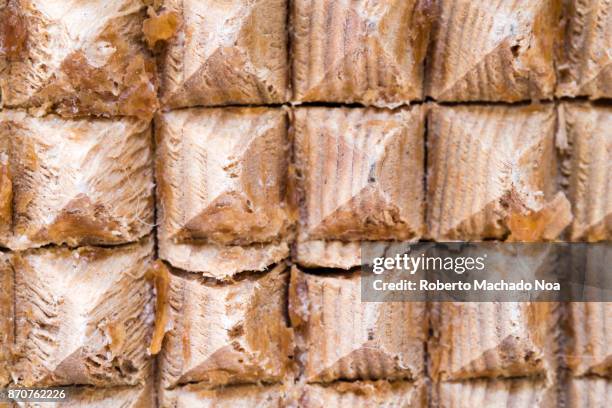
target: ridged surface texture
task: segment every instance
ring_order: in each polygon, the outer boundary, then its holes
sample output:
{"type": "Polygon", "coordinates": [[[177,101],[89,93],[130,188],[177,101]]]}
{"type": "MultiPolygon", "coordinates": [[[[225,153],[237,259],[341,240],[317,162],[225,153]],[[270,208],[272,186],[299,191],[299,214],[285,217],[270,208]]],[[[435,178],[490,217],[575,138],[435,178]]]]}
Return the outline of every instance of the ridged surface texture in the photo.
{"type": "Polygon", "coordinates": [[[147,343],[150,339],[153,314],[153,289],[146,276],[153,254],[153,240],[148,238],[139,243],[112,249],[85,247],[74,250],[61,247],[31,250],[16,255],[14,262],[16,301],[16,349],[20,357],[12,369],[13,375],[22,386],[46,386],[80,384],[89,384],[102,386],[142,384],[148,375],[151,362],[147,354],[147,343]]]}
{"type": "Polygon", "coordinates": [[[14,324],[13,320],[14,298],[13,288],[14,282],[14,275],[13,270],[8,258],[5,254],[0,253],[0,387],[5,387],[10,381],[10,370],[12,363],[12,353],[14,338],[14,324]]]}
{"type": "Polygon", "coordinates": [[[194,276],[186,277],[171,275],[168,300],[169,314],[168,331],[160,362],[162,385],[168,388],[187,383],[199,382],[213,386],[264,381],[269,383],[283,380],[291,371],[290,357],[293,353],[293,338],[284,316],[288,276],[282,265],[264,275],[249,277],[232,284],[203,283],[194,276]]]}
{"type": "Polygon", "coordinates": [[[279,385],[262,386],[252,385],[244,385],[232,387],[227,387],[215,389],[207,389],[199,385],[187,385],[187,386],[167,391],[161,391],[160,408],[190,408],[194,407],[203,408],[279,408],[291,405],[285,405],[286,400],[286,387],[279,385]]]}
{"type": "Polygon", "coordinates": [[[303,365],[303,376],[307,382],[327,382],[339,379],[348,380],[367,379],[417,379],[423,374],[424,348],[427,332],[427,322],[425,314],[425,306],[421,303],[364,303],[360,302],[361,284],[359,273],[332,276],[310,275],[293,267],[289,295],[289,314],[296,333],[296,341],[300,355],[298,359],[303,365]]]}
{"type": "Polygon", "coordinates": [[[12,206],[9,227],[0,228],[0,242],[14,249],[30,248],[51,243],[58,244],[66,243],[72,246],[88,244],[118,244],[137,240],[153,229],[153,180],[151,132],[146,122],[130,119],[62,119],[53,115],[37,118],[20,111],[0,111],[0,162],[9,163],[9,180],[12,206]]]}
{"type": "Polygon", "coordinates": [[[287,0],[254,0],[250,1],[236,0],[223,1],[207,0],[164,0],[164,7],[180,16],[181,24],[179,31],[170,41],[163,55],[162,84],[162,101],[164,105],[172,108],[188,106],[206,105],[279,103],[287,100],[288,67],[287,62],[287,0]]]}
{"type": "Polygon", "coordinates": [[[434,106],[430,112],[428,142],[427,197],[428,211],[427,215],[428,237],[439,241],[450,240],[478,240],[488,238],[503,239],[507,237],[521,241],[536,241],[556,239],[571,220],[570,204],[558,185],[556,172],[558,159],[555,149],[555,112],[551,105],[519,107],[478,105],[474,106],[434,106]]]}
{"type": "Polygon", "coordinates": [[[520,379],[494,380],[481,379],[468,382],[443,383],[438,385],[437,406],[441,408],[471,408],[475,407],[500,408],[517,408],[522,407],[539,408],[556,407],[555,403],[550,398],[550,389],[541,381],[525,378],[520,379]]]}
{"type": "Polygon", "coordinates": [[[341,0],[297,0],[292,2],[292,50],[294,100],[301,101],[359,102],[367,105],[382,106],[394,106],[414,100],[422,99],[423,64],[429,35],[430,19],[428,2],[419,0],[392,0],[381,2],[341,0]]]}
{"type": "Polygon", "coordinates": [[[574,240],[587,241],[603,241],[612,239],[612,180],[610,176],[612,169],[612,107],[596,107],[586,104],[563,103],[560,112],[565,119],[565,126],[567,145],[569,152],[565,170],[569,175],[569,196],[572,203],[574,218],[571,228],[570,238],[574,240]]]}
{"type": "Polygon", "coordinates": [[[491,1],[483,0],[441,0],[436,3],[437,8],[426,72],[426,94],[439,101],[501,101],[510,102],[534,99],[549,99],[553,96],[556,78],[553,60],[553,46],[557,33],[560,0],[491,1]]]}
{"type": "Polygon", "coordinates": [[[612,48],[612,2],[608,0],[573,0],[565,2],[566,6],[563,13],[565,21],[565,34],[560,44],[560,60],[557,64],[559,73],[557,91],[557,96],[587,96],[592,99],[612,97],[612,56],[610,52],[612,48]]]}

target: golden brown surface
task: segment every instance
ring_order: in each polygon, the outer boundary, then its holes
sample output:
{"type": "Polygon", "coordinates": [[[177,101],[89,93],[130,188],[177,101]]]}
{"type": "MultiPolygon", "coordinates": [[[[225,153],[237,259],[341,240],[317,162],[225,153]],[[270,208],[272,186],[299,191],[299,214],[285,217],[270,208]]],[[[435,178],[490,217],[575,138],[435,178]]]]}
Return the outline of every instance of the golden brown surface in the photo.
{"type": "Polygon", "coordinates": [[[298,360],[302,365],[304,379],[309,382],[327,382],[339,379],[417,379],[423,374],[424,346],[427,334],[427,323],[424,304],[405,302],[364,303],[360,301],[361,287],[359,272],[331,276],[306,274],[293,267],[289,295],[289,314],[296,333],[296,340],[299,352],[298,360]]]}
{"type": "Polygon", "coordinates": [[[591,99],[612,97],[612,57],[610,53],[612,46],[612,5],[609,0],[566,0],[563,12],[565,28],[563,39],[559,41],[559,60],[557,64],[558,75],[557,96],[587,96],[591,99]]]}
{"type": "Polygon", "coordinates": [[[203,408],[282,408],[291,406],[285,404],[287,387],[280,385],[259,386],[255,385],[244,385],[220,388],[216,389],[208,389],[196,384],[193,384],[177,388],[173,390],[161,390],[160,408],[190,408],[194,407],[203,408]]]}
{"type": "Polygon", "coordinates": [[[129,119],[90,119],[66,120],[53,115],[37,118],[20,111],[5,110],[0,113],[0,150],[0,171],[8,162],[9,173],[0,174],[0,190],[11,189],[12,207],[12,223],[0,228],[0,242],[14,250],[45,245],[66,243],[72,246],[87,244],[117,244],[137,240],[151,231],[153,222],[153,182],[151,137],[149,127],[145,122],[129,119]]]}
{"type": "Polygon", "coordinates": [[[572,203],[574,218],[571,228],[570,236],[571,240],[590,241],[602,241],[612,239],[612,180],[610,176],[612,169],[612,108],[605,106],[595,106],[585,103],[564,103],[559,108],[559,121],[564,120],[565,125],[561,134],[567,147],[566,151],[569,155],[565,164],[566,170],[569,176],[569,197],[572,203]]]}
{"type": "Polygon", "coordinates": [[[287,17],[287,0],[256,0],[246,2],[242,0],[217,1],[211,0],[164,0],[163,4],[166,10],[177,13],[182,22],[176,35],[170,39],[162,58],[161,80],[162,84],[162,101],[164,105],[172,108],[203,105],[250,104],[281,103],[287,100],[288,80],[286,23],[287,17]]]}
{"type": "Polygon", "coordinates": [[[65,116],[86,115],[126,115],[150,118],[157,107],[154,61],[145,53],[141,38],[142,23],[145,16],[145,3],[141,0],[77,1],[51,0],[8,0],[8,6],[1,11],[0,28],[0,52],[0,93],[3,105],[9,107],[33,107],[42,113],[53,109],[65,116]]]}
{"type": "Polygon", "coordinates": [[[358,102],[381,107],[391,107],[422,99],[423,66],[429,35],[431,8],[429,2],[418,0],[392,0],[381,2],[338,0],[297,0],[292,2],[291,18],[292,22],[293,81],[294,99],[300,101],[358,102]]]}
{"type": "Polygon", "coordinates": [[[317,107],[296,109],[293,127],[298,199],[300,204],[299,247],[314,242],[313,246],[298,249],[299,259],[312,258],[304,263],[325,266],[333,266],[334,259],[323,254],[317,263],[317,241],[324,241],[323,247],[334,245],[333,241],[385,240],[391,239],[406,240],[418,239],[423,232],[423,211],[424,112],[421,106],[394,112],[372,109],[327,108],[317,107]]]}
{"type": "Polygon", "coordinates": [[[293,334],[285,321],[286,293],[289,275],[283,271],[287,266],[281,265],[262,275],[251,275],[231,284],[205,283],[195,275],[171,275],[168,304],[170,309],[168,328],[160,362],[162,385],[168,387],[194,382],[199,382],[212,386],[263,381],[268,383],[282,380],[292,373],[292,364],[290,358],[293,353],[293,334]]]}
{"type": "Polygon", "coordinates": [[[427,61],[426,82],[426,94],[439,101],[500,101],[511,102],[534,99],[549,99],[553,97],[556,78],[553,61],[553,44],[556,38],[561,0],[545,0],[503,1],[492,2],[487,0],[442,0],[435,3],[437,8],[432,35],[431,51],[427,61]]]}
{"type": "Polygon", "coordinates": [[[147,351],[152,329],[153,313],[153,289],[146,277],[153,255],[153,241],[149,237],[138,243],[110,249],[105,248],[85,247],[73,250],[62,247],[31,250],[17,254],[14,260],[16,303],[16,338],[18,361],[11,370],[17,383],[24,386],[41,386],[87,384],[101,386],[142,384],[151,364],[147,351]]]}
{"type": "Polygon", "coordinates": [[[559,190],[556,173],[558,160],[555,149],[555,113],[552,105],[528,106],[498,106],[471,105],[467,106],[433,106],[430,112],[428,142],[427,197],[428,210],[427,219],[429,237],[438,241],[451,240],[478,240],[488,238],[528,241],[552,240],[558,237],[571,221],[572,216],[569,202],[559,190]]]}
{"type": "Polygon", "coordinates": [[[556,367],[554,360],[559,350],[559,346],[556,342],[558,325],[561,317],[560,306],[552,303],[479,302],[481,303],[438,303],[432,313],[432,321],[433,337],[430,343],[431,367],[432,377],[444,380],[461,380],[486,377],[502,377],[541,376],[552,375],[556,367]]]}
{"type": "Polygon", "coordinates": [[[287,240],[292,228],[293,212],[287,201],[287,176],[289,148],[286,113],[280,109],[252,108],[231,109],[192,109],[169,112],[157,116],[157,170],[161,256],[177,267],[220,278],[246,270],[260,270],[288,255],[287,240]]]}
{"type": "Polygon", "coordinates": [[[9,257],[0,252],[0,387],[6,386],[10,380],[10,372],[12,355],[11,354],[13,348],[14,334],[13,309],[14,309],[13,300],[14,295],[13,291],[14,277],[14,273],[12,267],[9,262],[9,257]]]}

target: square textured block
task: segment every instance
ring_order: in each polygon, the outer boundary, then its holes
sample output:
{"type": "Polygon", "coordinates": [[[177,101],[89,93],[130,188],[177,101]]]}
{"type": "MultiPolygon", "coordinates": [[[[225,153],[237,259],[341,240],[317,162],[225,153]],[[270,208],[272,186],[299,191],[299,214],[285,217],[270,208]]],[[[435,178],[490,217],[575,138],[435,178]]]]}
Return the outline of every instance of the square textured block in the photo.
{"type": "Polygon", "coordinates": [[[319,250],[310,241],[324,241],[324,246],[333,246],[333,241],[347,242],[369,240],[416,240],[424,233],[424,194],[423,177],[424,155],[424,110],[421,105],[396,111],[379,110],[370,108],[327,108],[319,107],[299,108],[295,110],[293,127],[298,199],[300,203],[299,238],[298,259],[305,264],[346,267],[355,265],[336,265],[343,260],[326,255],[325,249],[319,250]]]}
{"type": "Polygon", "coordinates": [[[130,119],[88,119],[66,120],[51,114],[42,118],[32,117],[21,111],[2,111],[0,117],[0,216],[8,221],[0,229],[0,242],[14,249],[21,249],[45,245],[66,243],[72,246],[87,244],[118,244],[137,240],[150,232],[153,226],[153,169],[151,132],[147,123],[130,119]]]}
{"type": "Polygon", "coordinates": [[[612,60],[610,53],[612,46],[612,4],[607,0],[566,0],[563,11],[565,32],[559,48],[559,60],[557,64],[558,75],[557,96],[587,96],[592,99],[612,97],[612,60]]]}
{"type": "Polygon", "coordinates": [[[286,397],[287,387],[283,385],[239,385],[230,387],[210,389],[200,384],[192,384],[182,387],[178,387],[171,390],[160,390],[160,408],[190,408],[194,407],[203,408],[273,408],[288,407],[286,397]]]}
{"type": "Polygon", "coordinates": [[[565,390],[567,397],[566,408],[599,408],[608,407],[612,393],[612,382],[609,377],[607,379],[594,376],[590,377],[574,378],[569,380],[565,390]]]}
{"type": "Polygon", "coordinates": [[[422,408],[427,407],[427,391],[424,384],[399,381],[388,382],[382,381],[369,381],[339,382],[328,384],[310,384],[304,385],[294,406],[305,408],[349,407],[356,408],[383,407],[399,407],[422,408]]]}
{"type": "Polygon", "coordinates": [[[197,382],[211,386],[231,384],[266,382],[271,383],[281,381],[292,374],[293,334],[285,318],[286,298],[289,277],[285,265],[281,264],[266,274],[250,275],[233,283],[206,282],[194,274],[169,275],[167,332],[160,362],[161,382],[163,387],[172,388],[178,385],[197,382]]]}
{"type": "Polygon", "coordinates": [[[570,233],[570,239],[578,241],[603,241],[612,239],[612,179],[610,175],[612,171],[612,108],[607,106],[594,106],[587,103],[563,103],[559,108],[559,120],[564,122],[565,126],[564,131],[560,132],[560,141],[567,154],[564,166],[568,175],[569,197],[572,204],[574,217],[570,233]]]}
{"type": "Polygon", "coordinates": [[[441,0],[436,3],[438,8],[432,35],[432,43],[426,70],[426,95],[440,101],[498,101],[511,102],[534,99],[552,99],[555,87],[554,42],[558,35],[560,0],[527,0],[518,2],[508,1],[491,2],[486,0],[441,0]]]}
{"type": "Polygon", "coordinates": [[[555,359],[561,349],[556,340],[562,315],[561,306],[555,303],[500,302],[454,303],[436,303],[432,313],[433,338],[430,342],[431,367],[432,377],[444,380],[460,380],[480,378],[535,376],[553,376],[557,366],[555,359]]]}
{"type": "Polygon", "coordinates": [[[162,258],[179,268],[215,277],[224,277],[246,270],[261,270],[287,256],[289,247],[286,241],[292,230],[294,215],[288,202],[288,172],[290,145],[287,135],[287,120],[285,110],[264,108],[188,109],[160,114],[157,119],[157,165],[160,253],[162,258]]]}
{"type": "Polygon", "coordinates": [[[504,239],[523,241],[553,240],[559,236],[572,219],[569,201],[560,190],[557,171],[558,159],[555,147],[555,111],[552,105],[526,106],[500,106],[467,105],[463,106],[434,106],[430,112],[428,130],[427,209],[428,236],[436,241],[461,240],[504,239]]]}
{"type": "Polygon", "coordinates": [[[296,342],[300,353],[298,359],[303,366],[303,376],[307,382],[330,382],[335,380],[418,379],[423,375],[425,346],[428,327],[424,303],[408,302],[392,302],[370,303],[361,302],[361,279],[358,271],[339,275],[322,275],[306,274],[293,267],[289,292],[289,314],[296,333],[296,342]]]}
{"type": "Polygon", "coordinates": [[[10,370],[12,366],[12,355],[14,339],[14,274],[12,266],[9,261],[9,256],[0,252],[0,387],[6,386],[10,381],[10,370]]]}
{"type": "Polygon", "coordinates": [[[393,107],[423,98],[423,66],[428,43],[432,6],[421,0],[387,0],[382,2],[338,0],[297,0],[292,2],[292,44],[294,100],[306,102],[354,102],[382,107],[393,107]]]}
{"type": "Polygon", "coordinates": [[[17,384],[25,387],[81,384],[105,387],[117,385],[142,385],[149,373],[151,360],[147,352],[153,329],[153,288],[147,277],[154,253],[152,237],[141,242],[116,248],[83,247],[73,250],[63,247],[30,250],[17,254],[14,259],[16,303],[16,347],[19,357],[13,370],[17,384]]]}
{"type": "Polygon", "coordinates": [[[442,408],[472,408],[476,407],[499,408],[527,407],[534,408],[546,408],[559,406],[554,390],[544,379],[532,378],[518,378],[516,379],[483,379],[461,382],[439,383],[437,386],[434,406],[442,408]]]}
{"type": "MultiPolygon", "coordinates": [[[[584,303],[572,303],[568,304],[569,312],[569,319],[568,348],[566,355],[568,365],[576,376],[597,375],[612,379],[612,351],[609,346],[612,342],[612,302],[586,302],[584,303]]],[[[609,266],[612,259],[606,259],[609,266]]]]}
{"type": "Polygon", "coordinates": [[[142,24],[145,17],[145,0],[100,0],[80,1],[50,0],[7,0],[4,7],[0,7],[0,51],[0,85],[0,94],[3,105],[9,107],[33,107],[45,111],[53,109],[66,116],[83,115],[127,115],[149,118],[157,107],[154,61],[146,54],[142,40],[142,24]]]}
{"type": "Polygon", "coordinates": [[[169,42],[162,58],[162,101],[165,106],[172,108],[205,105],[203,106],[234,104],[265,104],[286,102],[288,98],[287,0],[257,0],[253,1],[235,0],[224,1],[208,0],[167,0],[163,2],[166,11],[178,14],[181,24],[178,32],[169,42]]]}

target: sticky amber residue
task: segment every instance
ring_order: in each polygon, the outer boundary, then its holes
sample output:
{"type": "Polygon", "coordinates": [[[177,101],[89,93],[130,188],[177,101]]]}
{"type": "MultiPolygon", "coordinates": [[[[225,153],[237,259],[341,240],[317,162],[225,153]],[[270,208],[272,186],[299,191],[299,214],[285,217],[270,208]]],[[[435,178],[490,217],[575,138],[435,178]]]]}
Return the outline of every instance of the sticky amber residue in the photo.
{"type": "Polygon", "coordinates": [[[130,63],[127,68],[123,81],[126,87],[119,97],[119,101],[121,114],[130,116],[134,116],[148,121],[159,107],[156,89],[150,79],[154,77],[155,65],[149,61],[147,61],[141,56],[136,56],[130,63]]]}
{"type": "Polygon", "coordinates": [[[541,209],[537,211],[526,209],[512,209],[507,219],[507,225],[511,233],[507,241],[515,242],[533,242],[545,240],[553,240],[557,238],[572,220],[571,209],[571,205],[563,193],[558,193],[554,198],[541,209]]]}
{"type": "Polygon", "coordinates": [[[149,350],[150,354],[154,355],[159,353],[161,349],[168,319],[168,297],[170,276],[168,269],[162,261],[156,259],[149,273],[149,276],[154,282],[156,290],[156,301],[155,326],[149,350]]]}
{"type": "Polygon", "coordinates": [[[8,164],[0,164],[0,224],[9,225],[11,221],[12,213],[12,200],[13,192],[12,183],[10,175],[10,170],[8,164]]]}
{"type": "Polygon", "coordinates": [[[121,323],[109,323],[105,328],[106,334],[109,339],[108,350],[114,355],[118,355],[123,348],[127,337],[125,326],[121,323]]]}
{"type": "Polygon", "coordinates": [[[157,42],[167,40],[173,37],[176,33],[179,26],[179,17],[176,12],[168,11],[164,11],[158,15],[152,11],[150,13],[150,17],[143,22],[143,33],[150,49],[154,48],[157,42]]]}
{"type": "Polygon", "coordinates": [[[15,3],[11,2],[9,5],[0,11],[0,56],[4,56],[9,59],[13,59],[17,58],[25,47],[27,38],[27,26],[25,18],[19,11],[15,3]]]}

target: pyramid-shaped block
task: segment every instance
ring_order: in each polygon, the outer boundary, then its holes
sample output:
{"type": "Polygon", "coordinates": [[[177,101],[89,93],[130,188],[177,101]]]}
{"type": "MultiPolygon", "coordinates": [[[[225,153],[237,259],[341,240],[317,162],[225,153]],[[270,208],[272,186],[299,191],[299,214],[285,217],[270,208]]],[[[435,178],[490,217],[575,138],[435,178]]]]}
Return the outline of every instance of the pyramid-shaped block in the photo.
{"type": "Polygon", "coordinates": [[[281,381],[291,373],[291,357],[293,353],[293,336],[284,316],[288,278],[284,265],[280,265],[263,275],[250,275],[233,283],[205,282],[195,274],[178,273],[170,275],[168,302],[168,327],[160,362],[162,385],[167,388],[194,382],[199,382],[212,386],[218,385],[262,382],[271,383],[281,381]]]}
{"type": "Polygon", "coordinates": [[[10,369],[12,365],[12,354],[14,338],[14,294],[13,292],[14,278],[13,270],[7,255],[0,253],[0,387],[6,386],[10,380],[10,369]]]}
{"type": "Polygon", "coordinates": [[[49,386],[79,384],[102,386],[143,384],[151,363],[146,349],[152,336],[153,289],[148,277],[153,255],[153,240],[148,238],[142,242],[115,248],[83,247],[73,250],[64,247],[29,250],[19,254],[14,258],[16,305],[16,348],[20,357],[13,369],[17,384],[25,386],[49,386]]]}
{"type": "Polygon", "coordinates": [[[603,241],[612,239],[612,180],[610,176],[612,169],[612,108],[601,106],[595,106],[585,103],[565,103],[559,108],[560,119],[565,118],[565,132],[569,157],[569,197],[572,204],[574,219],[571,228],[570,236],[572,240],[589,241],[603,241]]]}
{"type": "Polygon", "coordinates": [[[555,0],[538,0],[490,2],[485,0],[442,0],[437,3],[436,19],[432,33],[432,44],[427,66],[426,93],[438,101],[502,101],[509,102],[533,99],[550,99],[553,95],[556,79],[553,61],[554,41],[557,37],[556,29],[559,25],[559,2],[555,0]]]}
{"type": "Polygon", "coordinates": [[[487,377],[510,377],[546,375],[552,373],[555,368],[554,358],[560,347],[555,342],[555,336],[561,313],[560,305],[551,303],[479,302],[477,303],[438,303],[433,313],[432,326],[434,336],[430,346],[432,365],[432,377],[444,380],[460,380],[487,377]]]}
{"type": "Polygon", "coordinates": [[[288,387],[283,385],[239,385],[225,388],[221,387],[211,389],[202,384],[192,384],[170,390],[160,390],[160,408],[192,407],[205,408],[249,408],[253,407],[270,408],[287,407],[292,405],[286,405],[288,387]]]}
{"type": "Polygon", "coordinates": [[[305,274],[294,267],[292,271],[289,300],[289,314],[296,333],[296,340],[300,354],[298,359],[303,365],[304,376],[307,382],[328,382],[340,379],[354,380],[391,379],[416,379],[423,374],[424,346],[427,335],[427,322],[424,303],[396,302],[368,303],[361,302],[361,280],[359,271],[347,275],[331,276],[305,274]]]}
{"type": "Polygon", "coordinates": [[[573,0],[564,2],[564,36],[558,47],[559,57],[557,64],[558,75],[557,96],[587,96],[592,99],[612,97],[612,61],[609,50],[612,49],[612,7],[607,0],[573,0]]]}
{"type": "Polygon", "coordinates": [[[428,209],[428,236],[438,241],[451,240],[477,240],[489,238],[501,239],[505,237],[518,241],[532,241],[551,240],[557,238],[571,221],[570,203],[559,190],[556,183],[558,160],[555,148],[555,114],[553,106],[528,106],[522,107],[471,105],[467,106],[436,106],[430,111],[428,141],[427,197],[428,209]]]}
{"type": "Polygon", "coordinates": [[[163,57],[163,68],[161,74],[163,104],[171,108],[205,105],[203,106],[234,104],[258,104],[281,103],[286,101],[288,88],[287,45],[287,0],[261,0],[251,1],[233,0],[221,2],[213,0],[187,0],[179,2],[164,0],[164,10],[181,16],[182,22],[176,35],[169,41],[163,57]]]}
{"type": "Polygon", "coordinates": [[[416,106],[392,112],[367,108],[325,108],[319,107],[299,108],[295,111],[294,130],[296,170],[298,174],[298,191],[301,203],[300,240],[340,240],[345,241],[398,239],[405,240],[419,238],[423,231],[423,200],[424,120],[422,106],[416,106]]]}
{"type": "Polygon", "coordinates": [[[598,375],[608,378],[612,377],[612,352],[609,347],[612,342],[612,302],[585,302],[583,303],[570,303],[568,307],[571,338],[566,355],[568,365],[577,376],[588,375],[598,375]]]}
{"type": "Polygon", "coordinates": [[[459,382],[439,383],[436,388],[434,406],[449,408],[460,408],[483,407],[500,408],[523,407],[542,408],[559,406],[553,387],[546,384],[544,379],[522,378],[515,379],[480,379],[471,381],[459,382]]]}
{"type": "Polygon", "coordinates": [[[19,111],[5,111],[0,114],[0,146],[8,146],[8,155],[0,151],[0,159],[9,164],[8,182],[4,182],[5,188],[11,190],[12,204],[12,237],[1,237],[10,247],[18,249],[44,245],[49,243],[74,245],[89,244],[117,244],[136,240],[150,232],[153,222],[153,181],[152,144],[149,126],[144,122],[128,119],[91,119],[65,120],[52,115],[37,119],[19,111]]]}
{"type": "Polygon", "coordinates": [[[336,382],[328,385],[318,384],[308,384],[304,386],[296,394],[295,406],[303,408],[344,407],[362,408],[373,407],[413,407],[418,408],[427,406],[426,400],[427,396],[426,388],[423,383],[418,383],[399,381],[390,382],[382,381],[375,381],[336,382]]]}
{"type": "Polygon", "coordinates": [[[422,98],[423,67],[429,35],[431,6],[417,0],[389,0],[384,2],[311,0],[297,0],[292,2],[292,20],[293,82],[294,98],[299,101],[359,102],[363,104],[384,107],[392,107],[422,98]]]}
{"type": "Polygon", "coordinates": [[[245,108],[241,109],[192,109],[169,112],[159,115],[157,123],[158,151],[157,174],[160,205],[161,237],[177,242],[195,241],[224,245],[244,245],[277,241],[285,237],[291,225],[290,212],[286,200],[289,145],[285,112],[279,109],[245,108]]]}
{"type": "Polygon", "coordinates": [[[94,0],[82,2],[73,2],[61,0],[35,0],[26,2],[15,0],[10,0],[5,8],[0,9],[0,31],[6,34],[0,40],[0,48],[7,51],[0,53],[0,93],[4,107],[35,107],[44,110],[52,108],[67,116],[82,115],[124,115],[150,117],[158,106],[154,78],[155,64],[147,54],[142,41],[142,24],[145,17],[145,2],[138,0],[94,0]]]}

